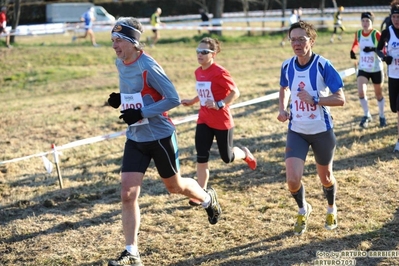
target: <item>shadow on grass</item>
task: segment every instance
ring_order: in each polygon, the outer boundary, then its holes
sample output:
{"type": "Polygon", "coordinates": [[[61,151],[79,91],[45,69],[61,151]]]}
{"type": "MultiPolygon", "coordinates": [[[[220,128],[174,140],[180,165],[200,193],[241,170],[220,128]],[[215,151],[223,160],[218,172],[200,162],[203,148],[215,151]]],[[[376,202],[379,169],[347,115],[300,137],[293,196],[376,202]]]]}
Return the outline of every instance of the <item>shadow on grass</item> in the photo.
{"type": "MultiPolygon", "coordinates": [[[[49,192],[27,201],[21,201],[14,204],[0,209],[1,224],[8,224],[15,220],[26,218],[34,213],[37,217],[45,213],[64,214],[73,213],[79,209],[99,203],[115,204],[119,202],[119,183],[115,180],[107,180],[107,172],[119,173],[119,167],[103,172],[87,173],[86,169],[101,162],[107,165],[119,165],[122,159],[108,159],[107,154],[93,159],[88,159],[62,169],[63,173],[71,169],[82,169],[81,174],[63,174],[63,178],[72,180],[89,179],[91,174],[100,176],[105,180],[70,190],[49,192]]],[[[316,250],[330,251],[329,246],[341,246],[343,250],[355,250],[362,241],[371,241],[373,244],[371,249],[376,251],[380,248],[396,250],[399,239],[398,222],[399,216],[397,210],[392,221],[386,224],[380,229],[362,234],[355,234],[341,238],[318,241],[296,247],[254,258],[234,261],[218,265],[277,265],[297,263],[310,263],[316,259],[316,250]]],[[[261,146],[264,150],[281,147],[281,162],[271,162],[264,160],[258,160],[259,166],[257,171],[250,171],[244,162],[234,162],[229,169],[230,173],[238,172],[247,178],[236,178],[233,183],[222,168],[212,169],[212,182],[227,190],[244,190],[253,184],[284,182],[284,178],[283,152],[285,144],[279,133],[271,134],[262,131],[257,137],[236,139],[235,143],[249,147],[252,151],[261,146]],[[254,182],[248,184],[248,177],[254,182]],[[276,139],[280,141],[269,141],[276,139]]],[[[254,253],[268,250],[273,242],[291,236],[291,232],[287,231],[280,235],[274,237],[224,250],[223,252],[213,253],[169,265],[198,265],[219,258],[239,257],[250,252],[254,253]]],[[[90,227],[105,222],[112,222],[120,213],[120,209],[108,213],[104,213],[96,217],[75,222],[63,222],[55,225],[51,228],[30,234],[19,235],[6,239],[0,239],[4,243],[21,242],[25,240],[34,238],[39,235],[53,234],[71,229],[90,227]]],[[[396,158],[391,152],[391,148],[387,147],[335,161],[334,167],[335,171],[348,169],[348,165],[359,166],[374,165],[376,157],[382,161],[388,161],[396,158]]],[[[39,187],[54,184],[56,179],[42,179],[43,175],[38,174],[10,183],[10,186],[22,186],[39,187]]],[[[144,179],[143,186],[147,188],[156,187],[158,189],[143,189],[142,194],[154,196],[168,193],[159,179],[144,179]]],[[[234,116],[238,118],[255,113],[259,110],[270,110],[277,104],[274,100],[243,109],[238,109],[234,116]]],[[[349,147],[356,139],[348,135],[350,129],[344,129],[336,132],[339,143],[346,143],[349,147]]],[[[363,136],[367,140],[377,139],[383,135],[390,135],[396,129],[392,126],[386,129],[363,136]]],[[[357,258],[358,265],[376,265],[384,260],[383,258],[357,258]]],[[[315,174],[316,168],[314,164],[306,164],[307,175],[315,174]]],[[[218,153],[214,145],[211,155],[211,160],[220,160],[218,153]]],[[[177,209],[183,210],[191,208],[186,205],[186,199],[178,199],[183,203],[177,209]]],[[[161,210],[172,215],[176,208],[166,209],[161,210]]],[[[194,147],[194,139],[193,145],[184,149],[185,152],[191,152],[194,147]]],[[[196,176],[195,172],[183,173],[184,176],[196,176]]],[[[185,160],[194,160],[195,156],[181,160],[183,165],[185,160]]],[[[398,260],[386,265],[398,265],[398,260]]],[[[146,205],[140,205],[145,214],[146,205]]],[[[191,253],[186,257],[192,257],[191,253]]],[[[152,163],[150,167],[155,167],[152,163]]]]}
{"type": "MultiPolygon", "coordinates": [[[[115,217],[120,214],[120,210],[116,210],[111,212],[102,214],[93,218],[80,220],[79,222],[68,222],[68,221],[60,223],[46,230],[40,231],[33,233],[13,236],[12,238],[6,239],[1,239],[1,243],[10,243],[21,242],[25,240],[34,238],[40,235],[52,235],[55,233],[63,232],[67,231],[71,229],[85,228],[101,224],[107,221],[107,223],[116,219],[115,217]]],[[[43,211],[43,207],[39,205],[34,206],[30,206],[31,211],[34,210],[35,214],[52,213],[58,215],[63,208],[55,208],[52,210],[43,211]]],[[[82,207],[82,203],[76,204],[69,202],[68,205],[79,205],[79,207],[82,207]]],[[[18,212],[14,212],[13,216],[17,216],[18,212]]],[[[22,217],[18,215],[17,219],[21,219],[22,217]]]]}
{"type": "MultiPolygon", "coordinates": [[[[396,251],[396,257],[383,256],[379,257],[365,256],[367,257],[349,257],[345,259],[354,259],[357,265],[363,265],[367,266],[378,265],[398,265],[399,261],[399,257],[397,248],[399,243],[399,207],[395,213],[391,221],[379,229],[361,234],[354,234],[339,238],[317,241],[307,244],[300,244],[300,237],[298,237],[298,246],[293,248],[288,248],[281,251],[269,253],[265,256],[262,255],[248,259],[243,259],[231,260],[227,262],[218,264],[219,266],[264,265],[356,265],[354,264],[315,264],[315,260],[320,259],[329,259],[326,257],[317,258],[316,251],[330,252],[355,251],[396,251]],[[363,241],[372,242],[372,246],[366,250],[359,250],[363,241]],[[341,250],[331,250],[331,247],[336,247],[339,246],[341,250]],[[387,242],[387,236],[391,240],[387,242]]],[[[225,250],[222,252],[208,254],[204,256],[195,256],[195,258],[170,264],[168,266],[177,266],[200,265],[216,259],[227,259],[231,257],[239,257],[244,256],[250,253],[254,254],[266,251],[276,243],[276,241],[283,240],[288,237],[293,237],[292,231],[287,231],[282,234],[259,241],[243,245],[238,245],[234,248],[225,250]]],[[[186,255],[192,258],[194,252],[186,255]]]]}

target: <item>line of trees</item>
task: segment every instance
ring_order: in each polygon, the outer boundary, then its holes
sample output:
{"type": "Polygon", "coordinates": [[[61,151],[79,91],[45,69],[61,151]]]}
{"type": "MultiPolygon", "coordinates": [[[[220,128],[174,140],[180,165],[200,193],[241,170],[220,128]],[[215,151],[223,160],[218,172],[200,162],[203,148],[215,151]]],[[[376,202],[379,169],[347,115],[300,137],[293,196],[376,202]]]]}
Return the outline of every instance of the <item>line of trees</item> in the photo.
{"type": "MultiPolygon", "coordinates": [[[[282,15],[281,15],[284,19],[287,8],[287,0],[235,0],[242,3],[242,9],[245,15],[245,17],[249,17],[249,5],[255,3],[263,5],[264,16],[266,16],[266,11],[271,9],[273,2],[277,4],[281,7],[282,15]]],[[[213,18],[222,18],[224,4],[224,0],[214,0],[213,18]]],[[[208,10],[207,5],[207,0],[192,0],[199,4],[204,10],[208,10]]],[[[321,16],[324,16],[325,0],[319,0],[319,8],[321,11],[321,16]]],[[[335,8],[336,6],[336,0],[331,0],[335,8]]],[[[285,21],[283,18],[282,23],[282,27],[286,26],[285,25],[285,21]]],[[[249,20],[247,20],[247,26],[250,27],[249,20]]],[[[218,34],[222,34],[219,31],[218,34]]]]}
{"type": "MultiPolygon", "coordinates": [[[[183,2],[196,5],[198,9],[201,8],[213,14],[213,18],[218,19],[222,18],[225,7],[225,2],[229,3],[228,9],[230,8],[232,2],[236,2],[238,6],[241,6],[241,9],[247,16],[251,6],[261,7],[262,8],[266,17],[266,11],[276,7],[282,11],[282,17],[285,17],[288,3],[292,4],[290,0],[186,0],[183,2]]],[[[8,6],[8,14],[11,19],[11,25],[12,31],[16,29],[19,24],[21,11],[21,0],[13,0],[13,4],[8,6]]],[[[336,0],[318,0],[318,7],[321,11],[322,17],[324,14],[324,9],[327,1],[330,7],[332,3],[336,7],[336,0]]],[[[140,6],[146,3],[147,9],[152,5],[162,5],[162,1],[150,1],[141,1],[140,6]]],[[[108,5],[114,9],[121,4],[126,4],[122,2],[117,2],[107,3],[101,2],[102,5],[108,5]]],[[[15,42],[15,35],[12,35],[10,39],[11,44],[15,42]]],[[[96,3],[95,0],[82,0],[79,2],[86,2],[88,1],[96,3]]],[[[140,1],[134,1],[129,3],[132,5],[140,1]]],[[[282,20],[282,27],[284,25],[285,20],[282,20]]],[[[221,34],[220,30],[215,33],[221,34]]],[[[248,20],[247,25],[250,26],[248,20]]],[[[315,0],[310,2],[315,3],[315,0]]],[[[7,3],[10,0],[6,0],[7,3]]],[[[77,0],[70,0],[75,1],[77,0]]],[[[169,0],[168,1],[169,6],[169,0]]]]}

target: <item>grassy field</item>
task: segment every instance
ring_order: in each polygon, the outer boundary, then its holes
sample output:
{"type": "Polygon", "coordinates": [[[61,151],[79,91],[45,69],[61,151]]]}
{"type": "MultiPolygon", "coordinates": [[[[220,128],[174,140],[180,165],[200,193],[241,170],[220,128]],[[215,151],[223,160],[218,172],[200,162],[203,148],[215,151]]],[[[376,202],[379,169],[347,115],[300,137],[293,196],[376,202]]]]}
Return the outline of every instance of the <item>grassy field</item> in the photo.
{"type": "MultiPolygon", "coordinates": [[[[357,126],[363,114],[357,96],[356,78],[353,74],[344,80],[347,103],[344,107],[332,107],[338,144],[335,157],[334,172],[339,184],[337,199],[339,228],[331,232],[324,229],[326,205],[321,186],[315,171],[315,163],[311,151],[308,157],[303,181],[306,185],[307,199],[313,206],[308,232],[300,237],[294,236],[293,229],[297,208],[285,185],[284,149],[287,124],[277,121],[278,99],[235,109],[235,145],[248,147],[258,159],[258,168],[253,172],[241,161],[225,164],[220,160],[214,144],[210,162],[211,172],[210,185],[217,190],[224,214],[218,224],[211,226],[204,210],[190,207],[186,198],[168,194],[153,167],[147,171],[140,200],[142,215],[139,249],[145,265],[168,265],[173,266],[201,265],[317,265],[317,259],[345,251],[354,251],[342,261],[343,265],[399,265],[399,245],[398,154],[392,153],[396,137],[396,114],[391,113],[386,103],[387,128],[379,128],[376,121],[365,131],[357,126]],[[372,251],[393,251],[397,252],[374,257],[372,251]]],[[[56,170],[49,174],[45,171],[41,157],[0,165],[0,265],[107,265],[108,260],[117,256],[125,247],[121,227],[120,181],[119,170],[125,137],[120,137],[62,151],[59,164],[65,188],[60,189],[56,170]]],[[[0,66],[2,70],[0,82],[0,152],[0,162],[50,150],[52,142],[60,146],[74,141],[125,130],[125,124],[118,119],[118,111],[106,105],[108,94],[118,90],[118,78],[114,63],[115,55],[111,45],[109,33],[96,33],[100,47],[92,48],[88,40],[71,43],[71,35],[18,37],[13,49],[0,48],[0,66]]],[[[237,37],[245,33],[224,32],[222,51],[216,61],[230,70],[242,94],[237,103],[266,95],[278,91],[281,62],[293,54],[290,46],[280,47],[282,35],[245,37],[237,37]]],[[[195,93],[193,72],[197,66],[194,50],[200,37],[193,31],[164,31],[158,47],[146,49],[163,67],[175,85],[182,98],[193,97],[195,93]]],[[[329,59],[339,71],[353,67],[354,63],[349,56],[355,29],[348,28],[343,40],[330,44],[330,32],[321,32],[313,50],[329,59]]],[[[195,121],[177,126],[183,176],[195,178],[195,152],[194,141],[195,121]]],[[[172,118],[195,114],[198,107],[188,108],[180,106],[169,112],[172,118]]],[[[378,121],[377,104],[370,85],[368,93],[373,119],[378,121]]],[[[388,101],[386,86],[383,91],[388,101]]],[[[150,31],[142,37],[150,36],[150,31]]]]}

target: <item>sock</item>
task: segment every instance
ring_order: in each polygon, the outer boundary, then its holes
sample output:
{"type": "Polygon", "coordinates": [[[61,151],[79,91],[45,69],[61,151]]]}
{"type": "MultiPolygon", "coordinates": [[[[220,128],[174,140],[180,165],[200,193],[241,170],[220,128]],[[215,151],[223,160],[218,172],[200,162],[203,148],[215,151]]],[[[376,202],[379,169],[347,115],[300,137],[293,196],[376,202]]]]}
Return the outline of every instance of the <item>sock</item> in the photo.
{"type": "MultiPolygon", "coordinates": [[[[297,203],[298,206],[301,211],[302,208],[302,211],[306,210],[305,191],[304,185],[302,183],[300,189],[296,192],[291,192],[291,194],[294,198],[297,203]]],[[[306,214],[306,211],[305,212],[306,214]]]]}
{"type": "Polygon", "coordinates": [[[209,207],[209,206],[211,202],[211,198],[209,194],[207,192],[207,195],[204,201],[201,203],[203,208],[205,208],[209,207]]]}
{"type": "Polygon", "coordinates": [[[138,253],[138,247],[134,245],[126,245],[126,249],[130,254],[135,255],[138,253]]]}
{"type": "Polygon", "coordinates": [[[371,116],[368,109],[368,100],[365,96],[364,98],[359,98],[360,102],[361,105],[364,112],[364,116],[371,116]]]}
{"type": "Polygon", "coordinates": [[[307,205],[305,201],[304,206],[305,207],[299,208],[299,209],[298,213],[302,215],[305,215],[307,212],[307,205]]]}
{"type": "Polygon", "coordinates": [[[327,209],[327,213],[331,214],[332,213],[336,213],[337,212],[337,208],[336,205],[333,205],[333,207],[328,206],[327,209]]]}
{"type": "Polygon", "coordinates": [[[384,110],[385,100],[383,97],[382,99],[378,101],[379,116],[383,118],[384,118],[384,110]]]}
{"type": "Polygon", "coordinates": [[[323,191],[326,198],[328,202],[328,205],[335,205],[336,187],[337,187],[336,182],[334,179],[331,183],[332,183],[332,185],[328,187],[325,187],[323,184],[323,191]]]}

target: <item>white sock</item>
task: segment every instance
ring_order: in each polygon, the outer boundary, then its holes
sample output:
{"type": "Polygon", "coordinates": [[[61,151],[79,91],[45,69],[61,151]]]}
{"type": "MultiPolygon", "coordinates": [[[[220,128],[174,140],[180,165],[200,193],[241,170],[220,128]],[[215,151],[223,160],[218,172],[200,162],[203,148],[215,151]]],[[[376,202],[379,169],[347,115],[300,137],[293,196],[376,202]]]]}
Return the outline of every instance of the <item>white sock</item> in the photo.
{"type": "Polygon", "coordinates": [[[305,201],[304,207],[300,208],[299,209],[298,213],[302,215],[305,215],[307,212],[307,204],[305,201]]]}
{"type": "Polygon", "coordinates": [[[327,213],[331,214],[332,213],[336,214],[337,212],[337,207],[335,205],[332,207],[328,206],[327,209],[327,213]]]}
{"type": "Polygon", "coordinates": [[[376,102],[378,102],[379,114],[380,117],[384,118],[384,112],[385,98],[383,98],[379,101],[376,102]]]}
{"type": "Polygon", "coordinates": [[[134,245],[126,245],[126,249],[130,254],[135,255],[138,253],[138,247],[134,245]]]}
{"type": "Polygon", "coordinates": [[[207,192],[207,195],[205,199],[201,204],[202,204],[202,207],[206,208],[210,205],[211,201],[211,198],[209,194],[207,192]]]}
{"type": "Polygon", "coordinates": [[[364,112],[364,116],[371,116],[368,109],[368,100],[366,97],[358,100],[360,100],[360,103],[364,112]]]}

